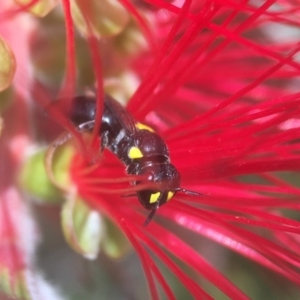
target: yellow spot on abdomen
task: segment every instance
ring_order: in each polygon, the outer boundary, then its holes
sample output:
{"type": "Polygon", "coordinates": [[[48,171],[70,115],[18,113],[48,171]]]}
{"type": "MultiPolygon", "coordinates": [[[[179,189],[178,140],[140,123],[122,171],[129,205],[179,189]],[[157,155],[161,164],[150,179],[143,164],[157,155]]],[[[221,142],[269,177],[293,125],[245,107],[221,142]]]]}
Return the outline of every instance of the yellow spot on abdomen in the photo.
{"type": "Polygon", "coordinates": [[[171,200],[173,197],[175,193],[170,191],[169,193],[168,191],[168,194],[167,201],[171,200]]]}
{"type": "Polygon", "coordinates": [[[152,193],[150,197],[150,203],[154,203],[157,202],[158,199],[161,193],[159,192],[155,193],[152,193]]]}
{"type": "Polygon", "coordinates": [[[155,131],[150,127],[144,124],[137,122],[139,123],[135,123],[137,124],[135,125],[137,129],[142,130],[147,130],[153,132],[155,131]]]}
{"type": "Polygon", "coordinates": [[[130,148],[130,149],[128,153],[128,157],[131,159],[135,159],[144,157],[143,156],[143,155],[139,148],[135,147],[134,147],[130,148]]]}
{"type": "MultiPolygon", "coordinates": [[[[155,203],[157,202],[159,197],[160,197],[161,192],[156,192],[158,193],[152,193],[150,197],[150,203],[155,203]]],[[[176,192],[170,192],[172,191],[168,192],[167,201],[171,200],[173,197],[175,193],[176,192]]]]}

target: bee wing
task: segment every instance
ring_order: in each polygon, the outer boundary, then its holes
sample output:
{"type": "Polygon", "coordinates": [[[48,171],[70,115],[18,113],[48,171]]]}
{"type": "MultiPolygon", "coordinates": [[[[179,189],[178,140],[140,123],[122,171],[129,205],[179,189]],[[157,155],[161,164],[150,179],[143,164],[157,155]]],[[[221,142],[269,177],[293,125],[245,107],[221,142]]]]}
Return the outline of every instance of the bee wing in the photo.
{"type": "Polygon", "coordinates": [[[105,99],[104,103],[107,108],[108,109],[114,114],[120,123],[122,127],[131,133],[135,133],[137,130],[136,126],[137,122],[129,112],[118,102],[108,95],[105,95],[105,99]]]}

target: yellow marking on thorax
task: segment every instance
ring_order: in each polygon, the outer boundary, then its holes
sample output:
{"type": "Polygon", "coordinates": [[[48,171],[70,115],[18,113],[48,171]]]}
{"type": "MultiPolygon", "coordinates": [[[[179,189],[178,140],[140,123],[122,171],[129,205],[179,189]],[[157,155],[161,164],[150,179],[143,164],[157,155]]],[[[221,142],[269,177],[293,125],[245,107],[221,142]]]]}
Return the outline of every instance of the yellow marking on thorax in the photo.
{"type": "Polygon", "coordinates": [[[142,158],[143,156],[143,155],[139,148],[135,147],[131,147],[128,153],[128,157],[131,159],[133,159],[142,158]]]}
{"type": "Polygon", "coordinates": [[[135,124],[136,128],[140,130],[147,130],[153,132],[155,131],[150,127],[144,124],[138,122],[138,123],[135,124]]]}

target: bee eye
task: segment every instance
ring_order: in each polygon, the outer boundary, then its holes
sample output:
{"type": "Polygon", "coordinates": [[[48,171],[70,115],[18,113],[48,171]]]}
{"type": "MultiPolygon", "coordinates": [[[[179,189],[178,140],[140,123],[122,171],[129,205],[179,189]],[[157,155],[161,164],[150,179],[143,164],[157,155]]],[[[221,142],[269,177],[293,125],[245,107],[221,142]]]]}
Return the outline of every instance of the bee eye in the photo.
{"type": "Polygon", "coordinates": [[[151,203],[151,198],[153,202],[153,198],[154,199],[152,195],[156,193],[150,190],[142,190],[137,192],[137,196],[140,202],[146,209],[151,210],[153,207],[155,203],[156,202],[151,203]]]}

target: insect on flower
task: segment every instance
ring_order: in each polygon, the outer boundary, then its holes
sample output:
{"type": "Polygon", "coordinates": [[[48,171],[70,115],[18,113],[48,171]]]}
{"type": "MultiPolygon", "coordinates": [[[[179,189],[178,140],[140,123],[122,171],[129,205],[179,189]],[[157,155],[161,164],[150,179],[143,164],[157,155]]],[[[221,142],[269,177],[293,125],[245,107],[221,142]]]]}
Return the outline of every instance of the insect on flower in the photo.
{"type": "MultiPolygon", "coordinates": [[[[142,175],[146,180],[147,187],[137,191],[137,195],[140,202],[145,208],[151,211],[148,217],[144,223],[145,226],[150,222],[158,208],[173,198],[176,192],[180,191],[191,195],[200,196],[201,194],[181,188],[180,185],[180,175],[177,169],[170,161],[169,152],[165,143],[159,135],[155,133],[153,129],[136,121],[130,113],[120,104],[110,96],[105,95],[104,100],[104,107],[99,134],[101,138],[101,150],[107,148],[113,153],[123,162],[126,167],[126,172],[131,175],[142,175]]],[[[96,112],[96,99],[94,95],[81,95],[73,98],[70,114],[70,120],[81,130],[90,130],[94,128],[96,112]]],[[[144,183],[142,180],[133,182],[137,186],[144,183]]]]}

